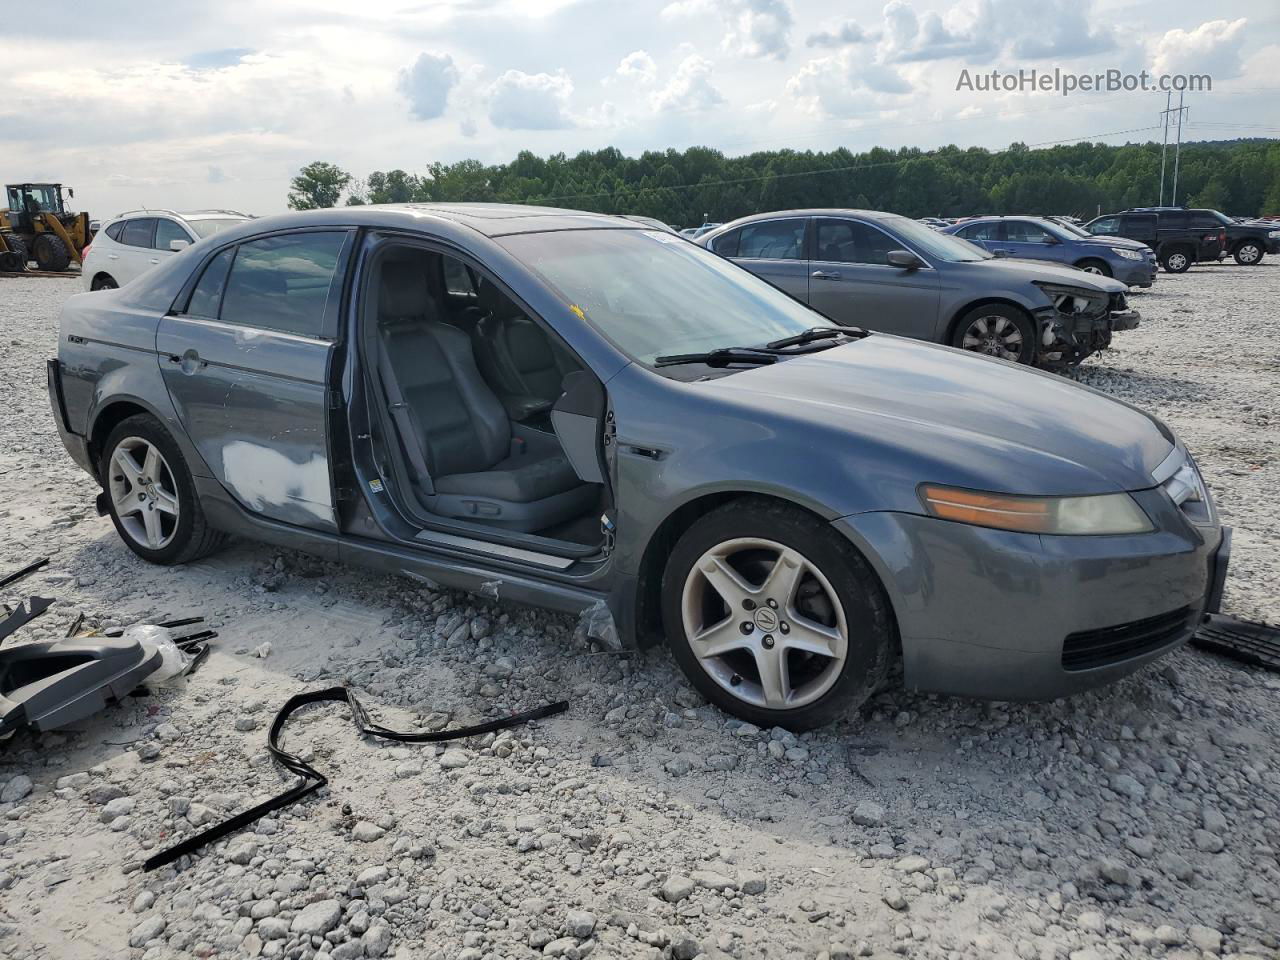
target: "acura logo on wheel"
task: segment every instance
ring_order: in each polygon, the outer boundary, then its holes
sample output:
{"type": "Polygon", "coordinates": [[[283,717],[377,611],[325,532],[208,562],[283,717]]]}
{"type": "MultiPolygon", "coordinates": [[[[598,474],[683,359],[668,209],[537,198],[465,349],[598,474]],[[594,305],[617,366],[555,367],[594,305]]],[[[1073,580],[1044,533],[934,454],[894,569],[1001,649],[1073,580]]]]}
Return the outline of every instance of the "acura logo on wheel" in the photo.
{"type": "Polygon", "coordinates": [[[772,609],[768,607],[759,607],[755,612],[754,619],[757,626],[763,631],[770,632],[777,628],[779,621],[778,614],[772,609]]]}

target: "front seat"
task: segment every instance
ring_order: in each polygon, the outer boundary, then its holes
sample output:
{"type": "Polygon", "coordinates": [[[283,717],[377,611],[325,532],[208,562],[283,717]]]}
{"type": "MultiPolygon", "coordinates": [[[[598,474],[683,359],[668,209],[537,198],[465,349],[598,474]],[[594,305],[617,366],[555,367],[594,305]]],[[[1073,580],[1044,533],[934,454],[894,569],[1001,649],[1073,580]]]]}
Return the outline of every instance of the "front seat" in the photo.
{"type": "Polygon", "coordinates": [[[477,278],[477,303],[482,315],[474,327],[473,342],[477,364],[487,380],[493,387],[512,419],[521,420],[550,408],[559,396],[564,376],[579,369],[534,321],[525,316],[519,307],[494,284],[483,278],[477,278]]]}
{"type": "Polygon", "coordinates": [[[477,368],[467,334],[438,320],[436,302],[430,295],[422,263],[390,260],[382,265],[378,310],[379,366],[395,420],[408,453],[408,465],[423,504],[437,515],[481,521],[521,532],[536,532],[594,510],[599,487],[580,480],[554,435],[514,425],[477,368]]]}

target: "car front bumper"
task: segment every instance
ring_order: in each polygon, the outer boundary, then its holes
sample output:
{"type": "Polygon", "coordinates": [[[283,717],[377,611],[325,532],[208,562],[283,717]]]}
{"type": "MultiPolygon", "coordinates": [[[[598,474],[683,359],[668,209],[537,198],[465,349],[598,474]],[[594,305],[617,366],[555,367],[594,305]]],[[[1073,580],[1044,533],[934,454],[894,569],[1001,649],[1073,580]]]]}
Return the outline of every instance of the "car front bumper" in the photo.
{"type": "Polygon", "coordinates": [[[1128,286],[1149,287],[1157,280],[1157,268],[1154,258],[1149,261],[1144,259],[1140,261],[1124,261],[1119,265],[1113,266],[1113,275],[1115,279],[1128,286]]]}
{"type": "Polygon", "coordinates": [[[1231,540],[1221,527],[1174,522],[1150,534],[1117,537],[1069,536],[1044,537],[993,530],[911,514],[877,512],[848,516],[833,522],[875,565],[890,596],[901,637],[906,687],[910,689],[1001,700],[1050,700],[1114,681],[1182,645],[1192,636],[1205,611],[1219,602],[1231,540]]]}

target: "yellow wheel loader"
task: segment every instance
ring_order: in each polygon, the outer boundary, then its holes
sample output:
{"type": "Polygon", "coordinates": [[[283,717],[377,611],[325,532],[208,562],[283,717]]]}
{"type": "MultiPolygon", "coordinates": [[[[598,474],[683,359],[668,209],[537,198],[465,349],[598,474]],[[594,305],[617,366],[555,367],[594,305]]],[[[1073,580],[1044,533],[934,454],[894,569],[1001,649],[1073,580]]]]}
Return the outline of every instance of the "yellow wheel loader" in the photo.
{"type": "MultiPolygon", "coordinates": [[[[81,263],[83,251],[92,238],[88,213],[72,213],[64,205],[62,184],[53,183],[6,184],[7,209],[0,204],[0,271],[23,271],[33,258],[41,271],[64,271],[72,261],[81,263]]],[[[68,198],[74,198],[73,191],[67,190],[68,198]]]]}

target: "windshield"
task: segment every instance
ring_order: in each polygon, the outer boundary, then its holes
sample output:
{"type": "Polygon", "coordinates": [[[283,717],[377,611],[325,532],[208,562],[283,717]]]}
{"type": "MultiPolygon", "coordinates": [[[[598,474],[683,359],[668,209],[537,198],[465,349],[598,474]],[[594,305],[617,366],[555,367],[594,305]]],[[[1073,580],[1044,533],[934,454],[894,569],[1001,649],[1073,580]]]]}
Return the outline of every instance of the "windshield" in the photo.
{"type": "Polygon", "coordinates": [[[187,223],[196,233],[198,237],[203,238],[208,237],[218,232],[239,224],[246,221],[232,218],[218,218],[216,219],[187,219],[187,223]]]}
{"type": "Polygon", "coordinates": [[[723,347],[757,345],[797,334],[829,321],[751,273],[702,248],[666,232],[642,230],[579,230],[507,236],[499,240],[511,253],[535,271],[570,305],[581,309],[588,321],[625,353],[642,363],[651,364],[658,356],[702,352],[723,347]]]}
{"type": "Polygon", "coordinates": [[[970,262],[991,259],[992,255],[969,241],[949,234],[940,233],[925,225],[903,217],[897,215],[878,218],[874,222],[895,234],[897,238],[905,241],[920,251],[937,259],[953,262],[970,262]]]}
{"type": "Polygon", "coordinates": [[[1092,238],[1093,235],[1082,229],[1078,226],[1068,221],[1050,221],[1051,225],[1068,234],[1077,237],[1088,238],[1092,238]]]}

